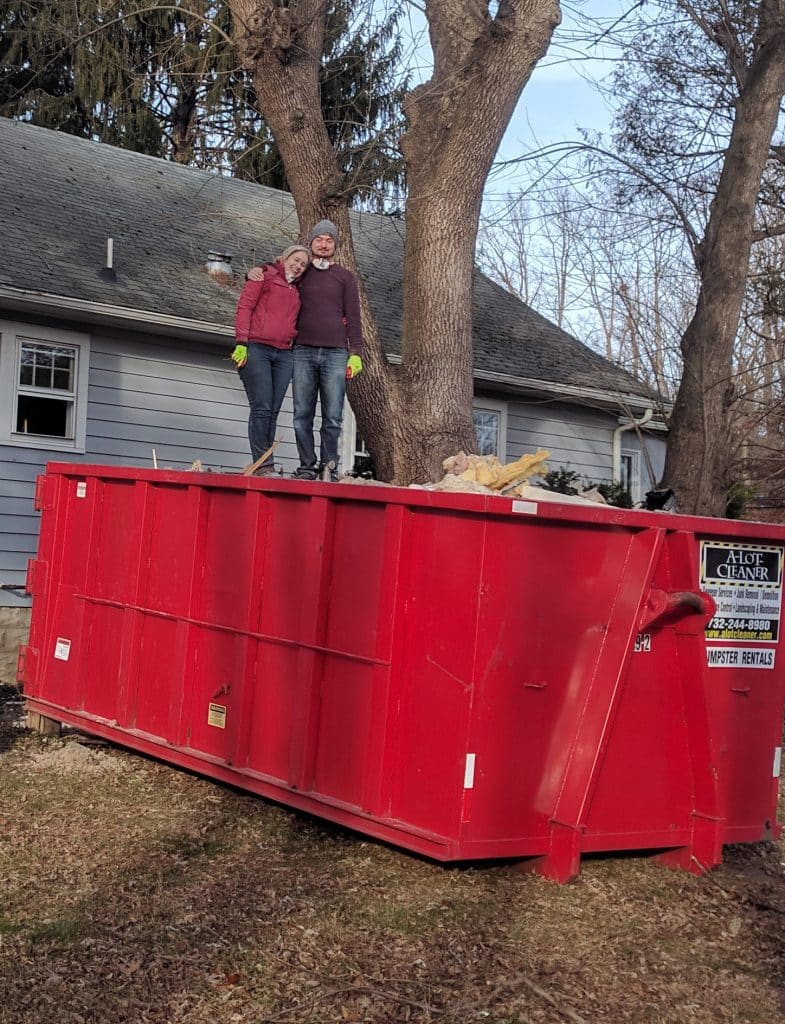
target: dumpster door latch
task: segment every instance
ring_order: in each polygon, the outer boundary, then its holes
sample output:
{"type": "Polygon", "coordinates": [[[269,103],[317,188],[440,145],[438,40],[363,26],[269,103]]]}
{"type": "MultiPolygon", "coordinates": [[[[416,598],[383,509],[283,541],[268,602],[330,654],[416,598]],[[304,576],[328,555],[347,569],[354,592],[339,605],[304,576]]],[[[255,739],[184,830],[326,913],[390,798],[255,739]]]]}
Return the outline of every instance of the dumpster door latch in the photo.
{"type": "Polygon", "coordinates": [[[39,475],[36,480],[34,498],[34,511],[49,511],[55,508],[55,501],[57,494],[57,481],[54,477],[46,475],[39,475]]]}

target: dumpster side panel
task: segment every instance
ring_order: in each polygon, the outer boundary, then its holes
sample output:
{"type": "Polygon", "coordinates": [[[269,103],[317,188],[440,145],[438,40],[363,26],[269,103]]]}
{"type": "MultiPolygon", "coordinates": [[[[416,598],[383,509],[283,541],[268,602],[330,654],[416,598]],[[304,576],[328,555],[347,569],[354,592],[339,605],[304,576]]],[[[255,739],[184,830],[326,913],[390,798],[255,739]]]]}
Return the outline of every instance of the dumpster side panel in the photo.
{"type": "Polygon", "coordinates": [[[323,502],[313,502],[310,494],[264,495],[260,507],[247,628],[255,640],[249,652],[247,715],[247,753],[243,759],[248,768],[270,778],[306,790],[310,788],[313,740],[308,733],[319,691],[317,651],[323,637],[324,614],[321,607],[326,579],[324,565],[329,564],[330,550],[325,551],[326,508],[323,502]]]}
{"type": "MultiPolygon", "coordinates": [[[[785,657],[769,668],[706,667],[705,602],[699,588],[694,521],[676,517],[525,503],[525,515],[506,500],[130,469],[59,466],[47,478],[31,632],[33,678],[24,686],[32,707],[143,750],[440,858],[536,856],[544,873],[563,880],[576,875],[582,851],[666,847],[683,868],[717,863],[719,844],[777,834],[775,763],[785,697],[785,657]]],[[[757,541],[752,525],[717,524],[717,536],[757,541]]],[[[784,543],[785,531],[761,527],[763,541],[784,543]]]]}
{"type": "Polygon", "coordinates": [[[230,765],[241,759],[242,721],[245,694],[251,668],[252,648],[248,635],[253,606],[252,583],[255,577],[259,504],[250,493],[216,487],[186,495],[184,544],[191,544],[191,574],[177,582],[182,594],[171,602],[182,618],[183,648],[184,666],[175,675],[186,680],[175,735],[178,743],[230,765]]]}
{"type": "Polygon", "coordinates": [[[53,582],[48,594],[52,610],[41,636],[40,645],[40,671],[38,681],[33,685],[25,685],[25,692],[34,696],[40,696],[54,704],[72,708],[83,708],[82,694],[74,668],[81,651],[84,625],[83,620],[84,604],[76,598],[77,588],[72,585],[64,585],[53,582]]]}
{"type": "Polygon", "coordinates": [[[671,631],[663,629],[651,633],[652,650],[640,650],[632,653],[629,671],[589,817],[589,831],[594,834],[619,836],[621,847],[661,845],[672,839],[674,844],[684,840],[693,804],[691,770],[688,754],[685,712],[678,675],[676,643],[671,631]]]}
{"type": "MultiPolygon", "coordinates": [[[[264,587],[264,577],[256,578],[256,534],[259,516],[264,514],[253,492],[221,490],[216,488],[206,491],[198,508],[188,509],[189,494],[182,496],[184,523],[179,525],[183,535],[180,546],[185,567],[193,566],[192,575],[183,571],[182,581],[173,588],[182,592],[176,604],[193,619],[232,631],[243,631],[254,627],[249,621],[252,585],[264,587]]],[[[166,544],[170,539],[162,535],[161,542],[166,544]]]]}
{"type": "MultiPolygon", "coordinates": [[[[79,538],[77,542],[87,563],[86,585],[93,596],[104,601],[112,601],[122,605],[133,603],[136,593],[138,565],[142,534],[142,522],[139,515],[138,488],[133,481],[109,484],[91,481],[88,487],[96,487],[96,512],[91,535],[79,538]]],[[[68,536],[75,538],[72,524],[68,536]]]]}
{"type": "Polygon", "coordinates": [[[322,660],[321,695],[312,790],[361,808],[369,763],[380,757],[383,739],[379,722],[373,719],[374,682],[382,684],[375,670],[379,655],[380,596],[383,584],[381,555],[384,547],[387,522],[385,506],[366,506],[351,502],[335,502],[332,544],[332,570],[325,628],[324,646],[334,653],[326,654],[322,660]]]}
{"type": "Polygon", "coordinates": [[[481,621],[494,627],[479,630],[477,686],[469,748],[476,753],[476,775],[470,815],[462,831],[467,842],[487,838],[506,840],[517,834],[545,838],[563,780],[571,741],[588,692],[592,670],[604,641],[615,597],[614,588],[597,584],[601,578],[619,580],[628,553],[631,531],[617,530],[609,534],[590,526],[552,525],[524,519],[494,522],[486,553],[483,576],[481,621]]]}
{"type": "Polygon", "coordinates": [[[174,742],[178,717],[172,715],[173,709],[179,709],[183,698],[184,675],[176,669],[175,658],[178,647],[178,625],[176,621],[155,616],[140,616],[138,639],[136,647],[137,658],[128,683],[130,691],[127,723],[128,727],[169,742],[174,742]]]}
{"type": "Polygon", "coordinates": [[[31,618],[29,645],[35,652],[36,674],[24,678],[25,693],[30,696],[42,695],[55,704],[73,708],[77,704],[76,682],[73,670],[76,640],[82,629],[82,606],[75,600],[75,594],[82,589],[88,566],[91,526],[97,488],[77,487],[80,482],[62,476],[39,477],[37,492],[41,497],[42,514],[39,547],[34,568],[34,612],[31,618]]]}
{"type": "Polygon", "coordinates": [[[481,517],[441,514],[419,509],[412,517],[409,537],[410,555],[405,586],[407,601],[400,679],[400,699],[395,741],[395,756],[391,786],[391,817],[446,835],[456,835],[471,767],[467,739],[476,672],[475,655],[477,631],[483,627],[478,618],[486,526],[481,517]]]}
{"type": "Polygon", "coordinates": [[[721,836],[722,824],[717,788],[718,752],[709,728],[706,688],[707,681],[703,631],[707,620],[697,589],[696,548],[693,535],[685,530],[665,533],[651,581],[651,594],[635,637],[624,681],[619,710],[603,760],[602,770],[588,816],[586,848],[591,849],[599,835],[600,848],[623,848],[688,845],[696,814],[713,825],[717,837],[721,836]]]}
{"type": "MultiPolygon", "coordinates": [[[[729,766],[723,774],[726,784],[722,786],[723,802],[728,823],[728,842],[753,841],[772,837],[772,824],[776,821],[777,793],[775,770],[775,750],[782,745],[782,731],[777,727],[781,720],[782,696],[776,692],[777,679],[772,673],[748,669],[735,672],[729,686],[727,724],[723,754],[729,766]]],[[[722,676],[732,670],[718,669],[718,689],[722,684],[722,676]]]]}
{"type": "Polygon", "coordinates": [[[85,601],[89,627],[84,637],[85,653],[79,671],[86,689],[85,705],[101,716],[172,743],[177,740],[170,714],[172,702],[180,706],[182,681],[173,661],[175,646],[165,648],[166,639],[172,640],[176,617],[184,612],[193,565],[198,494],[183,486],[157,485],[139,481],[130,493],[115,480],[101,481],[94,533],[93,573],[86,582],[85,601]],[[151,649],[165,658],[162,666],[151,664],[151,649]]]}

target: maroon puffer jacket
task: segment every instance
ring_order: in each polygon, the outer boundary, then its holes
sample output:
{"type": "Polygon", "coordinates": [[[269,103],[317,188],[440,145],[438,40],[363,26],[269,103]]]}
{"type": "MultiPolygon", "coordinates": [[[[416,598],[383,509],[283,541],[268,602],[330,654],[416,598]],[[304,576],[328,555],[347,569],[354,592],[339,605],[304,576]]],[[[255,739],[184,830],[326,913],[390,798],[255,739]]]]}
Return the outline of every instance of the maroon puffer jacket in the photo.
{"type": "Polygon", "coordinates": [[[264,277],[262,281],[247,281],[238,301],[235,320],[235,337],[238,344],[261,343],[282,349],[290,348],[297,333],[297,319],[300,308],[300,298],[297,286],[287,282],[282,264],[278,263],[264,266],[264,277]]]}

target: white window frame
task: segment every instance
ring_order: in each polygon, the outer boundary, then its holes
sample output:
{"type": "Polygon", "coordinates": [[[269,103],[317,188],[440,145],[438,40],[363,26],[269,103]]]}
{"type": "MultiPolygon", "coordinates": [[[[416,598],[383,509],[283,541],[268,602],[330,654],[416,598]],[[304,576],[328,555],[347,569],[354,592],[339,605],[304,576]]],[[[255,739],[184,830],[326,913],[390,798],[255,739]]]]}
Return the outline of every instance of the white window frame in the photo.
{"type": "Polygon", "coordinates": [[[500,462],[505,463],[507,459],[507,448],[508,444],[507,431],[507,425],[508,407],[507,403],[499,400],[490,399],[482,397],[473,399],[473,411],[487,411],[499,414],[498,443],[499,450],[495,453],[500,462]]]}
{"type": "Polygon", "coordinates": [[[357,421],[347,397],[344,404],[340,449],[341,471],[345,473],[352,473],[358,456],[368,456],[367,450],[357,447],[358,442],[357,421]]]}
{"type": "MultiPolygon", "coordinates": [[[[622,448],[620,454],[620,470],[624,463],[625,459],[629,459],[631,464],[630,469],[630,478],[628,490],[634,502],[639,502],[641,499],[641,491],[640,470],[641,456],[640,452],[634,449],[622,448]]],[[[623,484],[623,473],[621,478],[618,483],[623,484]]]]}
{"type": "Polygon", "coordinates": [[[90,353],[90,336],[83,333],[33,325],[0,319],[0,444],[36,449],[82,453],[86,451],[86,432],[90,353]],[[75,361],[72,424],[73,437],[65,438],[24,433],[16,430],[15,415],[19,390],[19,371],[22,340],[48,346],[69,347],[75,350],[75,361]]]}
{"type": "Polygon", "coordinates": [[[341,470],[345,473],[352,472],[356,455],[355,448],[357,436],[357,427],[356,420],[347,397],[344,402],[341,442],[341,470]]]}

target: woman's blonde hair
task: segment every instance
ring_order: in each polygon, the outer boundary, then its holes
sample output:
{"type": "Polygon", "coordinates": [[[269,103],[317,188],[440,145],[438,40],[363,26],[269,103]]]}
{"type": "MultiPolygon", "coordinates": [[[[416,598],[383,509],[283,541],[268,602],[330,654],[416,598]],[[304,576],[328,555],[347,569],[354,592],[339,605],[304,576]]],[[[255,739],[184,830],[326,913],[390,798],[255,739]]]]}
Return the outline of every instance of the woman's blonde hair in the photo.
{"type": "Polygon", "coordinates": [[[295,252],[300,251],[304,252],[309,262],[310,260],[310,254],[308,249],[305,245],[299,244],[294,244],[286,248],[277,259],[277,262],[283,262],[291,255],[295,252]]]}

